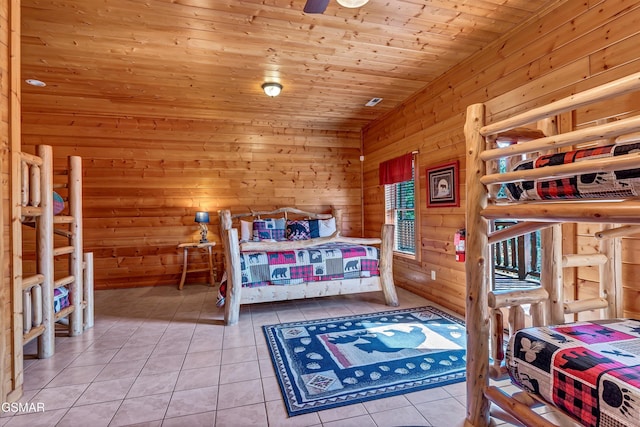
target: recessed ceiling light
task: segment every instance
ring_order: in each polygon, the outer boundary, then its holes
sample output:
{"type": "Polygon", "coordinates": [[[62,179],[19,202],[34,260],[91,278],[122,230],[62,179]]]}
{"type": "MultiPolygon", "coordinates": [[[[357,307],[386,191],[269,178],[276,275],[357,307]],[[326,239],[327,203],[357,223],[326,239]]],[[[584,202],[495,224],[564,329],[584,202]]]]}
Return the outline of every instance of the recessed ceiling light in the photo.
{"type": "Polygon", "coordinates": [[[46,83],[40,80],[34,79],[26,79],[25,82],[30,85],[38,87],[45,87],[46,85],[46,83]]]}

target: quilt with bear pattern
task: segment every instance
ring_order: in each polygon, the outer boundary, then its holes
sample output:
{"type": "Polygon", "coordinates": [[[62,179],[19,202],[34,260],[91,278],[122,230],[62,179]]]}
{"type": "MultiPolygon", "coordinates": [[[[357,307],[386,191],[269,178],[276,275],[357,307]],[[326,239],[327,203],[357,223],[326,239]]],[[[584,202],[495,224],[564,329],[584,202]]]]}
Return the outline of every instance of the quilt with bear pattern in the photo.
{"type": "Polygon", "coordinates": [[[522,329],[510,339],[506,360],[510,377],[515,384],[528,391],[538,395],[568,413],[585,426],[617,427],[630,426],[640,426],[640,321],[629,319],[612,319],[595,321],[585,321],[564,325],[522,329]]]}
{"type": "Polygon", "coordinates": [[[378,262],[379,254],[376,247],[338,243],[331,243],[310,248],[273,252],[241,252],[241,270],[243,286],[254,287],[268,285],[289,285],[308,282],[379,276],[378,262]]]}

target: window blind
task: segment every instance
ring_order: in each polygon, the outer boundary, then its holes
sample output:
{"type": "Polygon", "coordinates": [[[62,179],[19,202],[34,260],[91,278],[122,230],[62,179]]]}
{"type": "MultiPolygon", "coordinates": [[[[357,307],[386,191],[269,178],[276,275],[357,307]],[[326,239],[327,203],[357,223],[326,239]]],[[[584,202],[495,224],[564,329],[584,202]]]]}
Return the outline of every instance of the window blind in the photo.
{"type": "Polygon", "coordinates": [[[393,184],[385,185],[385,206],[388,216],[392,218],[395,226],[395,250],[406,253],[415,254],[415,197],[413,173],[413,169],[409,180],[393,184]]]}

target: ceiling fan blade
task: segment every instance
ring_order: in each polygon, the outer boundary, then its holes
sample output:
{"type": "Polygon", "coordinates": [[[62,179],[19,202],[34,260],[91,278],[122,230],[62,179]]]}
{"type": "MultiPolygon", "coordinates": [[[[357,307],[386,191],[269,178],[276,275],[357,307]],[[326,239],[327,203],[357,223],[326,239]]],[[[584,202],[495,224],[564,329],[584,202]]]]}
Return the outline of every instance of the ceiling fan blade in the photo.
{"type": "Polygon", "coordinates": [[[307,0],[304,9],[303,8],[304,13],[317,14],[322,14],[326,9],[330,0],[307,0]]]}

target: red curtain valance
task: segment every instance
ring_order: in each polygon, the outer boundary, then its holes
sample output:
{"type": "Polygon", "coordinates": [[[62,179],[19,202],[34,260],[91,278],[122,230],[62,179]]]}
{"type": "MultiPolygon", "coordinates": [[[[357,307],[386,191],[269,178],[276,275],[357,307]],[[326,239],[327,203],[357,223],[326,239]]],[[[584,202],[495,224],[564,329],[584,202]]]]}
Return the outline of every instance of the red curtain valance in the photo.
{"type": "Polygon", "coordinates": [[[379,181],[380,185],[392,184],[405,181],[411,180],[412,176],[412,166],[413,154],[409,153],[404,155],[381,163],[379,167],[379,181]]]}

